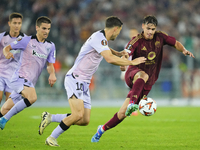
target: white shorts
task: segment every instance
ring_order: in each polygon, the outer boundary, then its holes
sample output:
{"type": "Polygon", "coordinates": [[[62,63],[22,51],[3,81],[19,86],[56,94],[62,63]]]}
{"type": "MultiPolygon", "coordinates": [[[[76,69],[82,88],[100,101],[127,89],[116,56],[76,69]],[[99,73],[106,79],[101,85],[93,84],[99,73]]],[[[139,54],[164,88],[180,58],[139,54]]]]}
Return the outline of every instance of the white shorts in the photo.
{"type": "Polygon", "coordinates": [[[22,94],[17,93],[16,91],[12,91],[11,95],[8,97],[11,98],[14,104],[15,104],[19,101],[23,99],[24,98],[20,95],[22,94]]]}
{"type": "Polygon", "coordinates": [[[31,87],[35,88],[34,87],[33,83],[23,78],[19,77],[18,79],[12,82],[11,83],[13,90],[10,96],[8,97],[12,98],[12,99],[14,103],[15,104],[23,98],[20,93],[24,88],[24,86],[31,87]]]}
{"type": "Polygon", "coordinates": [[[12,92],[12,89],[10,84],[11,84],[9,80],[3,77],[0,77],[0,91],[2,91],[10,93],[12,92]]]}
{"type": "Polygon", "coordinates": [[[15,91],[17,92],[15,93],[20,93],[24,88],[24,86],[30,87],[34,87],[33,83],[21,77],[20,77],[16,80],[11,82],[12,89],[15,91]]]}
{"type": "Polygon", "coordinates": [[[84,108],[92,109],[91,108],[91,101],[89,89],[89,83],[84,82],[76,79],[71,75],[66,75],[65,78],[65,83],[64,85],[67,93],[68,99],[72,97],[73,95],[76,96],[77,99],[79,99],[83,100],[84,104],[84,108]]]}

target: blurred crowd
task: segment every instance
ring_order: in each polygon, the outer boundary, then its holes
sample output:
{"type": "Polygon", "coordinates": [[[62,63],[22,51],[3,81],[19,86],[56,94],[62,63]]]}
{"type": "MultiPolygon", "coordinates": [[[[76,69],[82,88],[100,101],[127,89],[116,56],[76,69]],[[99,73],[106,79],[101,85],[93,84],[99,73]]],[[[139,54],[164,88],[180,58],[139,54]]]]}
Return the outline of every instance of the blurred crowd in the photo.
{"type": "MultiPolygon", "coordinates": [[[[35,34],[35,21],[40,16],[48,16],[52,21],[52,28],[48,39],[56,43],[58,67],[65,70],[70,68],[82,45],[89,36],[95,31],[103,29],[106,17],[113,15],[119,17],[124,24],[121,34],[118,37],[115,42],[110,42],[110,47],[116,50],[121,51],[129,40],[129,29],[136,28],[140,33],[142,30],[141,26],[144,16],[151,14],[156,16],[158,20],[158,26],[157,30],[161,30],[172,36],[176,37],[176,39],[182,42],[187,49],[193,52],[196,58],[193,67],[198,67],[198,60],[200,60],[200,54],[198,51],[200,46],[199,42],[200,36],[200,1],[196,0],[122,0],[49,0],[1,0],[0,11],[0,33],[8,29],[7,23],[9,14],[13,12],[17,12],[22,13],[24,17],[23,22],[22,31],[28,35],[35,34]]],[[[164,51],[163,62],[163,66],[161,67],[169,68],[173,67],[173,63],[174,61],[172,56],[177,53],[173,48],[166,47],[164,51]]],[[[179,61],[186,63],[185,57],[181,57],[179,61]]]]}

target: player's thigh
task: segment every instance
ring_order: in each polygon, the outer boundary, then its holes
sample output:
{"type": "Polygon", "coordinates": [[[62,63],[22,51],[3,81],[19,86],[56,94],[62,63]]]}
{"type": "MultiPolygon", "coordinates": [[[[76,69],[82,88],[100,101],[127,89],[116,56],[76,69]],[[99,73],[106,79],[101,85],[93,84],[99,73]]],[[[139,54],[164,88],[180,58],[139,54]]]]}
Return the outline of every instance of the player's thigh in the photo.
{"type": "Polygon", "coordinates": [[[3,105],[1,109],[1,113],[4,115],[15,105],[12,99],[10,98],[7,99],[7,100],[3,105]]]}
{"type": "Polygon", "coordinates": [[[73,97],[68,100],[72,114],[73,115],[79,115],[77,114],[81,115],[81,118],[83,116],[84,112],[84,104],[83,100],[79,99],[78,100],[75,96],[71,96],[73,97]]]}
{"type": "Polygon", "coordinates": [[[30,101],[31,104],[35,102],[37,100],[37,96],[36,91],[34,87],[30,87],[24,86],[24,88],[21,93],[22,93],[22,96],[26,98],[30,101]]]}
{"type": "Polygon", "coordinates": [[[82,118],[75,123],[75,125],[84,126],[88,125],[90,121],[90,114],[91,110],[87,108],[84,108],[84,114],[82,118]]]}
{"type": "Polygon", "coordinates": [[[92,109],[84,108],[84,112],[83,121],[85,124],[89,124],[90,120],[91,110],[92,109]]]}
{"type": "Polygon", "coordinates": [[[8,99],[11,94],[10,92],[6,92],[6,100],[8,100],[8,99]]]}
{"type": "Polygon", "coordinates": [[[1,91],[0,92],[0,101],[1,101],[3,97],[3,93],[5,92],[1,91]]]}

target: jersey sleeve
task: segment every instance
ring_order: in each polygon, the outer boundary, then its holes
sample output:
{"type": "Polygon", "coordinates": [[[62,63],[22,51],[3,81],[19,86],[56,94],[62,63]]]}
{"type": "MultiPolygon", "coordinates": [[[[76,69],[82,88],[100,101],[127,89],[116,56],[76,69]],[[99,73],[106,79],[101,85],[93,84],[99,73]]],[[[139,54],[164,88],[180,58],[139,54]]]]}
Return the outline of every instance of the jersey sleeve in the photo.
{"type": "Polygon", "coordinates": [[[175,37],[170,36],[163,32],[161,32],[161,34],[164,39],[164,45],[167,45],[165,44],[172,46],[174,46],[176,42],[176,41],[175,37]]]}
{"type": "Polygon", "coordinates": [[[129,42],[125,48],[125,49],[129,54],[129,56],[132,56],[133,55],[136,48],[138,44],[138,38],[137,37],[133,37],[129,42]]]}
{"type": "Polygon", "coordinates": [[[56,50],[55,45],[52,41],[52,45],[51,50],[48,56],[47,61],[50,63],[55,63],[56,55],[56,50]]]}
{"type": "Polygon", "coordinates": [[[102,36],[99,36],[95,35],[97,36],[91,37],[90,41],[90,45],[99,53],[100,53],[105,50],[110,50],[110,48],[108,46],[108,42],[106,38],[102,36]]]}
{"type": "Polygon", "coordinates": [[[6,32],[2,32],[1,34],[0,32],[0,42],[3,37],[5,33],[6,32]]]}
{"type": "Polygon", "coordinates": [[[12,49],[15,50],[19,50],[20,49],[21,50],[25,50],[27,46],[27,45],[29,42],[31,38],[31,36],[27,36],[25,37],[21,37],[17,38],[14,42],[10,43],[12,49]]]}

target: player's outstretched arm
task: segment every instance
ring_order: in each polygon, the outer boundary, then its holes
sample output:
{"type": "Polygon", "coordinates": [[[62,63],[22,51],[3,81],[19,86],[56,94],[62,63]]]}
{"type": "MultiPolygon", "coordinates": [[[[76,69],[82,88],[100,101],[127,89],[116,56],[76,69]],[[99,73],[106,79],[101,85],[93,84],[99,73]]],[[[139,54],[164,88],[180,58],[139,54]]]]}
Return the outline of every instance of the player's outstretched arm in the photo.
{"type": "Polygon", "coordinates": [[[114,50],[115,49],[110,48],[111,51],[113,55],[120,57],[125,56],[125,58],[128,58],[129,56],[128,52],[125,50],[123,50],[119,52],[114,50]]]}
{"type": "Polygon", "coordinates": [[[48,80],[51,87],[54,85],[57,79],[55,75],[55,70],[53,64],[54,63],[48,63],[47,61],[47,70],[49,74],[49,79],[48,80]]]}
{"type": "Polygon", "coordinates": [[[126,59],[123,59],[112,54],[110,50],[104,50],[106,51],[102,51],[101,54],[107,62],[115,65],[121,66],[136,65],[141,64],[139,63],[144,63],[146,60],[146,58],[142,57],[137,58],[131,61],[126,59]]]}
{"type": "Polygon", "coordinates": [[[10,59],[11,57],[14,58],[14,55],[9,51],[12,49],[11,45],[9,45],[3,48],[3,53],[6,59],[10,59]]]}
{"type": "Polygon", "coordinates": [[[188,55],[191,57],[196,58],[194,56],[190,51],[186,50],[184,46],[178,41],[176,41],[175,46],[176,49],[184,54],[185,56],[188,55]]]}
{"type": "Polygon", "coordinates": [[[120,57],[122,57],[122,54],[119,52],[109,47],[113,55],[120,57]]]}

